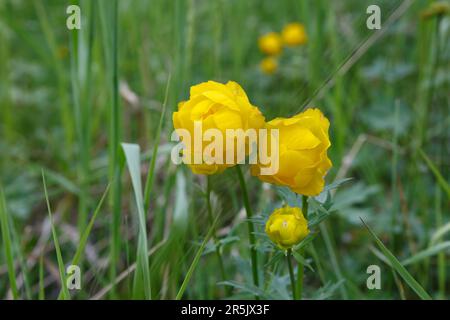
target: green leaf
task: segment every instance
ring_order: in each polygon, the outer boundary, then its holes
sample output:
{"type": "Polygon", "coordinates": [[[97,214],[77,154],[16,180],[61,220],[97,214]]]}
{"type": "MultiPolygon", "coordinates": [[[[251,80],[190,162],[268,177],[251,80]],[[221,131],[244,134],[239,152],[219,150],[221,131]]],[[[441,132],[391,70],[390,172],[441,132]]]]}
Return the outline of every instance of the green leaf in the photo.
{"type": "Polygon", "coordinates": [[[140,170],[140,147],[135,144],[122,143],[122,146],[131,178],[134,192],[138,215],[139,230],[138,235],[137,262],[137,266],[134,281],[134,293],[136,297],[139,291],[138,289],[142,281],[141,276],[143,279],[144,292],[146,299],[151,299],[151,288],[149,264],[147,256],[148,247],[147,242],[146,220],[144,210],[144,205],[142,193],[142,188],[140,170]]]}
{"type": "Polygon", "coordinates": [[[292,253],[296,261],[304,266],[305,266],[313,272],[315,272],[314,268],[311,265],[301,254],[295,251],[292,251],[292,253]]]}
{"type": "Polygon", "coordinates": [[[328,283],[324,286],[319,289],[313,294],[312,299],[313,300],[325,300],[331,298],[335,293],[343,284],[346,281],[342,279],[335,283],[328,283]]]}
{"type": "Polygon", "coordinates": [[[373,238],[386,258],[390,262],[390,266],[399,274],[412,290],[414,290],[419,297],[424,300],[431,300],[432,298],[404,267],[400,262],[389,250],[375,234],[367,224],[361,219],[362,222],[369,232],[369,233],[373,238]]]}
{"type": "Polygon", "coordinates": [[[263,299],[270,299],[271,297],[267,295],[264,291],[257,287],[251,284],[248,284],[230,280],[231,281],[223,281],[218,283],[219,285],[223,285],[230,286],[237,289],[241,290],[243,292],[250,294],[254,296],[257,296],[263,299]]]}

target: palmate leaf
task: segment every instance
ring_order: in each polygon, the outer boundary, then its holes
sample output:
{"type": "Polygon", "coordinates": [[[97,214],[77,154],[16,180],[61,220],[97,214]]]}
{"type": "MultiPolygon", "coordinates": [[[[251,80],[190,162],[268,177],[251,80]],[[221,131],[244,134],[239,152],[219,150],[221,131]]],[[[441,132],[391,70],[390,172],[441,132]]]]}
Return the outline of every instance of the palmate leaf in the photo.
{"type": "Polygon", "coordinates": [[[257,296],[261,298],[262,299],[271,299],[273,298],[264,291],[257,287],[252,284],[248,284],[240,282],[229,280],[231,281],[224,281],[217,283],[220,285],[230,286],[243,292],[253,296],[257,296]]]}
{"type": "Polygon", "coordinates": [[[342,279],[335,283],[328,282],[325,286],[324,286],[314,292],[313,296],[310,298],[313,300],[325,300],[331,298],[335,293],[343,284],[346,281],[342,279]]]}
{"type": "Polygon", "coordinates": [[[286,204],[292,207],[301,207],[301,198],[300,198],[293,192],[287,187],[283,187],[277,186],[276,191],[279,196],[285,203],[286,204]]]}
{"type": "Polygon", "coordinates": [[[330,196],[330,191],[334,189],[336,189],[342,185],[354,179],[352,178],[343,178],[345,179],[341,179],[337,180],[330,184],[325,186],[321,193],[317,196],[313,198],[323,204],[330,200],[331,194],[330,196]]]}
{"type": "Polygon", "coordinates": [[[369,232],[369,233],[376,243],[385,257],[389,262],[391,267],[397,272],[408,285],[412,290],[414,290],[419,297],[424,300],[431,300],[431,297],[423,288],[412,276],[405,268],[402,264],[389,250],[364,221],[365,220],[361,219],[362,222],[369,232]]]}
{"type": "Polygon", "coordinates": [[[309,269],[313,272],[315,272],[315,271],[311,264],[299,253],[295,251],[292,251],[292,253],[296,261],[309,269]]]}

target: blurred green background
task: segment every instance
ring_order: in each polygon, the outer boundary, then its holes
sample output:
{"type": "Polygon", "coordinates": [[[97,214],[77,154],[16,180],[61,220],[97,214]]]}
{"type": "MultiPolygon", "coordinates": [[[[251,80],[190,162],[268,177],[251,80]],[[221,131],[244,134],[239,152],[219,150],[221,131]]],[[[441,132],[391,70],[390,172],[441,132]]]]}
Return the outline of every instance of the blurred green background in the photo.
{"type": "MultiPolygon", "coordinates": [[[[82,290],[71,292],[73,298],[141,298],[127,269],[136,262],[139,220],[129,174],[120,151],[120,142],[140,144],[142,157],[142,181],[146,179],[151,158],[155,166],[146,224],[153,298],[174,299],[208,228],[205,198],[206,179],[192,174],[186,166],[175,166],[170,160],[171,113],[180,101],[188,98],[190,86],[208,80],[238,82],[268,119],[292,116],[307,106],[319,107],[330,120],[332,169],[326,182],[349,177],[354,178],[341,186],[333,196],[333,205],[306,257],[314,270],[305,269],[305,299],[394,299],[418,297],[386,263],[358,217],[362,217],[400,261],[413,258],[406,268],[433,298],[449,298],[450,212],[449,208],[450,82],[450,17],[448,12],[426,15],[435,1],[372,1],[284,0],[280,1],[194,0],[119,0],[116,16],[115,1],[0,0],[0,185],[3,190],[6,216],[0,247],[0,298],[11,298],[11,258],[20,298],[57,298],[60,287],[57,258],[48,217],[41,174],[44,168],[51,205],[63,261],[68,264],[77,249],[80,236],[108,183],[112,183],[108,199],[100,210],[82,256],[82,290]],[[279,68],[274,75],[263,74],[258,67],[264,56],[258,49],[257,38],[268,31],[279,31],[289,22],[304,23],[309,40],[305,46],[285,49],[279,60],[279,68]],[[66,7],[73,3],[81,7],[82,25],[80,32],[66,29],[66,7]],[[366,289],[367,266],[377,263],[382,269],[382,290],[366,289]],[[373,3],[381,7],[382,30],[368,30],[366,8],[373,3]],[[167,100],[160,138],[158,129],[167,86],[167,100]]],[[[232,291],[223,287],[212,242],[208,243],[183,297],[187,299],[253,298],[245,220],[238,182],[234,170],[212,177],[213,209],[218,218],[221,248],[232,291]]],[[[283,262],[272,269],[261,227],[257,227],[264,298],[289,299],[287,270],[283,262]]],[[[261,183],[246,172],[253,210],[261,218],[283,201],[277,189],[261,183]]],[[[439,2],[444,9],[450,2],[439,2]]]]}

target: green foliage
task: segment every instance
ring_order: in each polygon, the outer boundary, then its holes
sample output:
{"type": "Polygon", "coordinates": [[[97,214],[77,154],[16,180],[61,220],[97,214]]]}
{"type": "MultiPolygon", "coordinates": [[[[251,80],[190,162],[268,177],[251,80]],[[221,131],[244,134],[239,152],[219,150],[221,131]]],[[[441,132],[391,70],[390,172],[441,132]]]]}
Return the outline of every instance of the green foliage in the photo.
{"type": "Polygon", "coordinates": [[[79,31],[66,30],[65,1],[35,0],[29,5],[27,1],[0,1],[0,220],[1,226],[0,263],[0,297],[44,299],[97,297],[107,298],[198,299],[250,298],[291,299],[292,291],[284,253],[273,245],[263,230],[269,213],[285,204],[302,207],[302,198],[287,188],[264,184],[250,175],[248,166],[241,166],[249,201],[242,202],[242,190],[234,169],[211,177],[211,208],[217,227],[214,242],[205,199],[206,179],[183,166],[175,166],[170,159],[173,109],[189,96],[189,86],[208,80],[239,82],[268,120],[294,115],[307,105],[320,108],[329,119],[332,145],[329,152],[333,166],[322,194],[308,198],[308,226],[312,233],[294,248],[294,275],[304,266],[303,298],[310,299],[356,299],[449,298],[449,181],[448,154],[450,118],[449,113],[449,17],[419,19],[428,1],[417,1],[403,12],[397,11],[403,0],[378,0],[383,13],[383,34],[372,42],[380,33],[366,28],[366,9],[373,1],[284,0],[280,1],[212,1],[80,0],[83,26],[79,31]],[[291,20],[305,23],[309,41],[305,46],[286,48],[279,60],[279,70],[272,76],[263,75],[257,66],[264,55],[257,48],[257,37],[266,32],[280,29],[291,20]],[[65,261],[79,264],[87,280],[80,291],[69,293],[65,285],[65,261]],[[365,269],[382,259],[395,275],[382,268],[382,290],[367,290],[365,269]],[[249,262],[257,254],[258,287],[253,284],[254,270],[249,262]],[[217,250],[226,269],[226,280],[220,275],[217,250]],[[254,244],[248,244],[248,221],[253,225],[254,244]],[[374,229],[369,234],[360,222],[360,216],[374,229]],[[245,207],[250,207],[254,216],[245,217],[245,207]],[[388,20],[393,11],[399,14],[388,20]]]}

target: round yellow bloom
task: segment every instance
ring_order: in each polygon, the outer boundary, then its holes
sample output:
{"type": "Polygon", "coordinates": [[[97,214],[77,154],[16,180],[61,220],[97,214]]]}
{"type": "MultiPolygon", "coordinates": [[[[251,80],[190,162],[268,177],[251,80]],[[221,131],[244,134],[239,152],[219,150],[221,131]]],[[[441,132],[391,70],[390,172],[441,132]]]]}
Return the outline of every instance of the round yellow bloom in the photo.
{"type": "Polygon", "coordinates": [[[279,247],[286,250],[299,243],[309,234],[308,224],[300,208],[285,206],[274,211],[269,218],[265,227],[265,231],[271,240],[279,247]]]}
{"type": "Polygon", "coordinates": [[[282,40],[279,34],[275,32],[270,32],[260,37],[258,41],[259,47],[262,52],[269,55],[277,55],[281,52],[282,48],[282,40]]]}
{"type": "MultiPolygon", "coordinates": [[[[219,130],[222,136],[226,138],[226,129],[243,129],[241,130],[253,129],[258,130],[264,126],[265,120],[259,109],[251,104],[246,94],[238,83],[231,81],[225,84],[212,81],[207,81],[191,87],[189,100],[178,103],[178,111],[173,113],[173,124],[182,141],[183,137],[180,131],[188,131],[191,137],[191,141],[195,140],[195,125],[200,123],[203,134],[209,129],[215,129],[219,130]]],[[[199,174],[213,174],[222,172],[227,168],[236,165],[238,160],[236,155],[238,155],[237,144],[233,144],[234,150],[230,150],[231,146],[227,148],[227,140],[223,138],[223,164],[219,163],[208,163],[203,158],[203,153],[208,144],[203,142],[200,150],[196,150],[193,143],[186,144],[186,148],[183,150],[184,156],[191,160],[188,164],[194,173],[199,174]],[[233,163],[226,163],[226,154],[231,151],[234,151],[235,159],[233,163]],[[195,163],[195,155],[201,153],[201,163],[195,163]]],[[[245,155],[248,155],[248,146],[246,146],[245,155]]]]}
{"type": "Polygon", "coordinates": [[[305,44],[307,41],[307,37],[305,29],[303,24],[297,23],[290,23],[284,27],[282,31],[282,35],[283,43],[288,46],[295,46],[305,44]]]}
{"type": "MultiPolygon", "coordinates": [[[[278,161],[279,167],[278,172],[272,175],[261,175],[261,168],[265,166],[260,163],[253,165],[251,169],[253,175],[266,182],[289,187],[293,192],[304,195],[313,196],[318,194],[324,189],[324,177],[332,165],[330,160],[327,155],[327,150],[331,145],[328,134],[329,122],[319,109],[307,109],[307,110],[290,118],[277,118],[265,124],[267,129],[278,129],[279,135],[278,161]]],[[[270,154],[270,135],[266,147],[270,154]]]]}
{"type": "Polygon", "coordinates": [[[275,58],[271,57],[266,57],[268,58],[263,59],[260,64],[260,68],[263,73],[269,74],[273,74],[277,70],[278,64],[275,58]]]}

